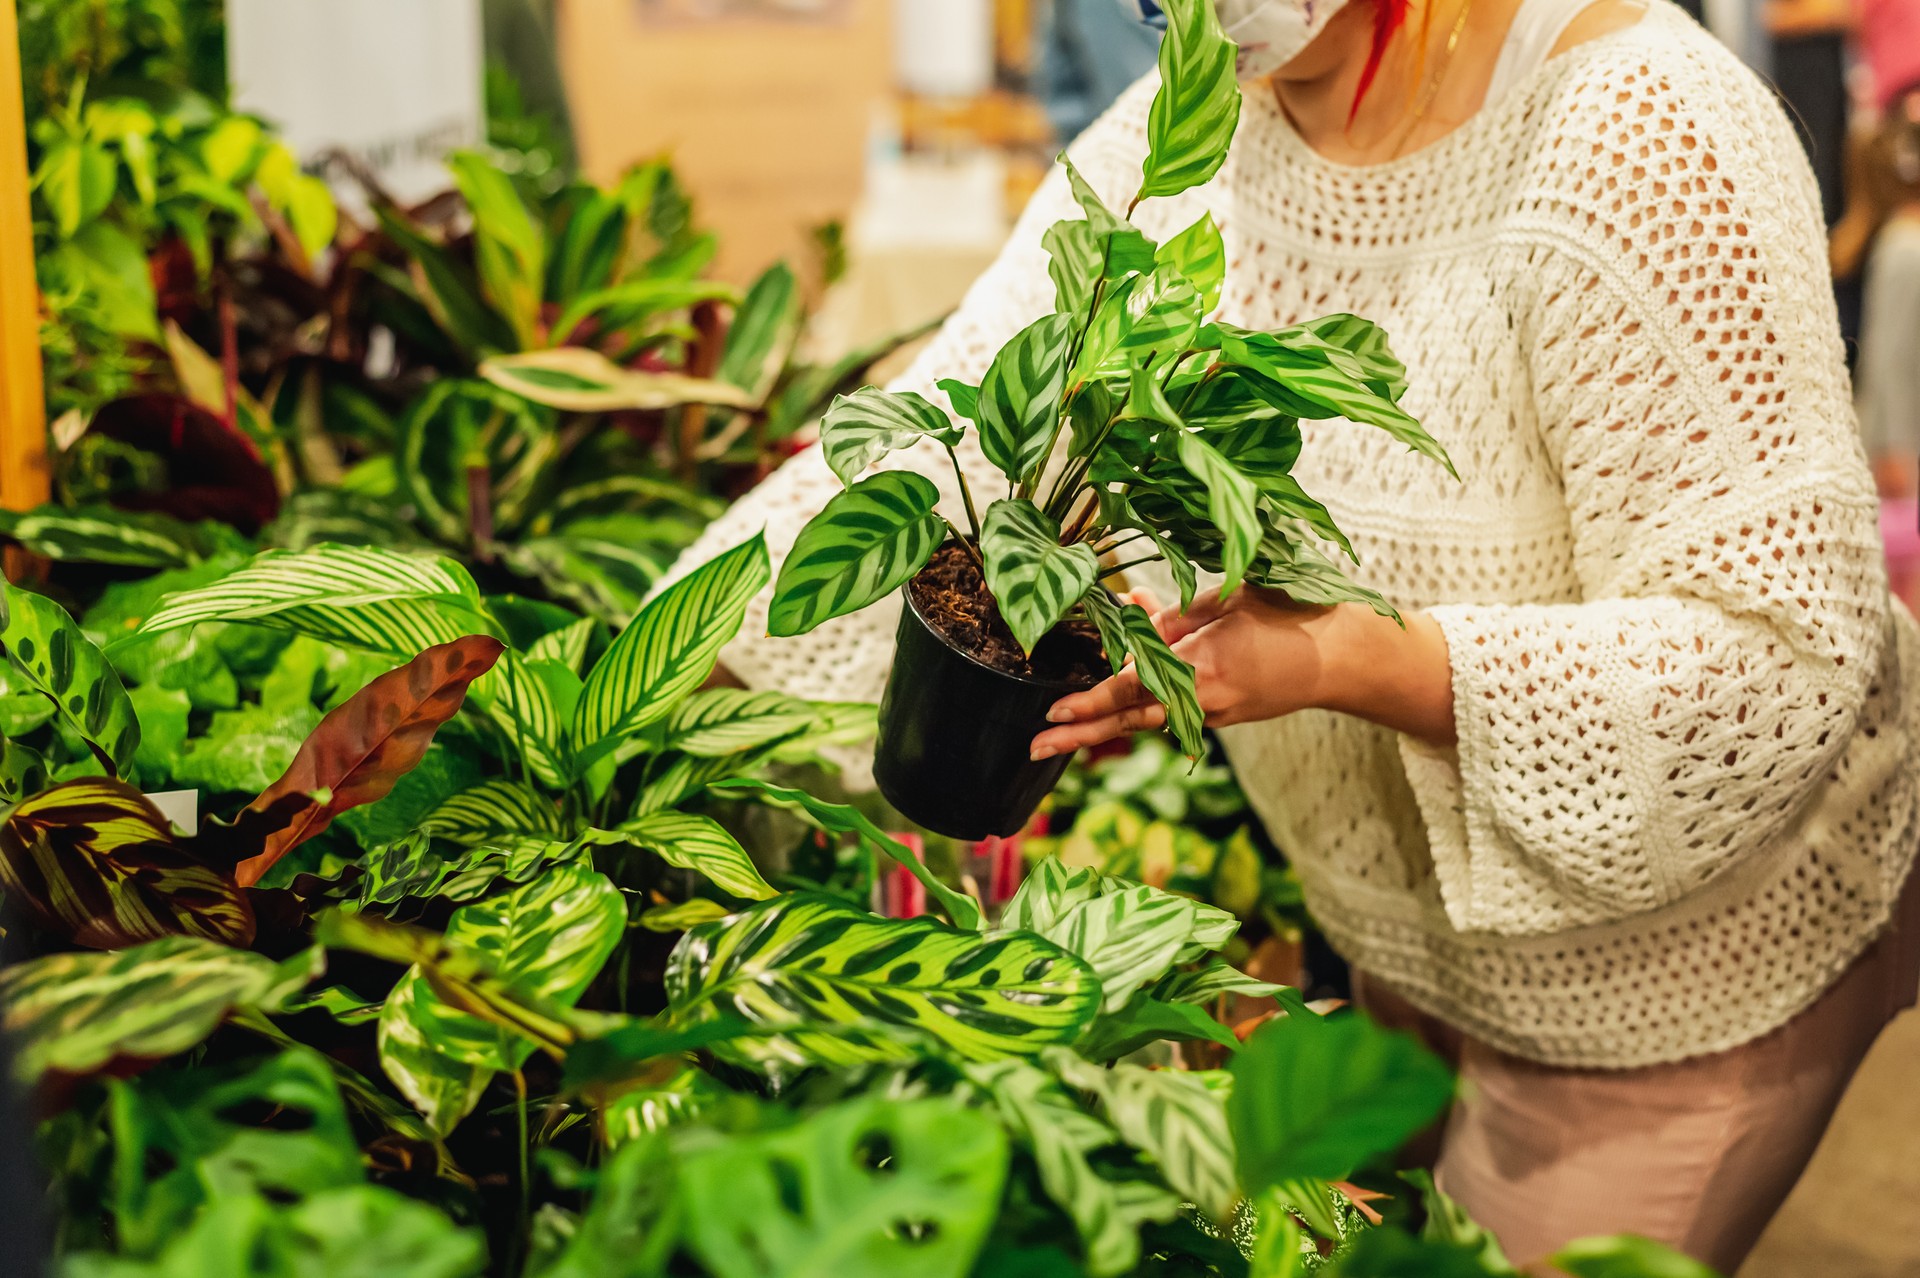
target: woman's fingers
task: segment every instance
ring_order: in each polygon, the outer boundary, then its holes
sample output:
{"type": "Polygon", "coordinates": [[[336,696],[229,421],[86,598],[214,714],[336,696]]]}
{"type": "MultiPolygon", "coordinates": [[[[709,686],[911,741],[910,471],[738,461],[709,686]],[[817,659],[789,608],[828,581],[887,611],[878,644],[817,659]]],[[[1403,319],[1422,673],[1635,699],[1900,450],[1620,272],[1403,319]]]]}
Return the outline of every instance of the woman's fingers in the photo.
{"type": "Polygon", "coordinates": [[[1150,699],[1134,670],[1130,668],[1120,674],[1110,677],[1085,692],[1071,694],[1058,700],[1048,711],[1048,722],[1059,724],[1083,722],[1102,717],[1150,699]]]}
{"type": "Polygon", "coordinates": [[[1047,730],[1036,737],[1031,746],[1030,757],[1037,761],[1163,726],[1166,720],[1164,708],[1156,701],[1148,700],[1112,713],[1047,730]]]}
{"type": "Polygon", "coordinates": [[[1171,645],[1212,623],[1222,615],[1227,605],[1222,602],[1217,590],[1210,590],[1196,597],[1190,607],[1183,613],[1177,608],[1169,607],[1153,613],[1153,623],[1163,639],[1171,645]]]}

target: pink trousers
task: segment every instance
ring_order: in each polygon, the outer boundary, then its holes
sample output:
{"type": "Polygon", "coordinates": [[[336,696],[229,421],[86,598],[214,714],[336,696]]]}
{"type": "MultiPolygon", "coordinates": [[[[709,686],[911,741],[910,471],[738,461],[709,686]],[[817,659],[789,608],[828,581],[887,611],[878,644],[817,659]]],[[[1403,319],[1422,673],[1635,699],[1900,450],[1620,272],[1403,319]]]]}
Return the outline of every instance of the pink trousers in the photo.
{"type": "Polygon", "coordinates": [[[1377,1021],[1417,1034],[1457,1066],[1462,1092],[1444,1126],[1435,1173],[1437,1184],[1494,1233],[1515,1265],[1532,1265],[1576,1237],[1629,1232],[1659,1240],[1731,1276],[1803,1172],[1853,1074],[1882,1028],[1915,999],[1920,982],[1920,871],[1911,875],[1890,927],[1806,1012],[1759,1039],[1725,1052],[1664,1065],[1619,1071],[1551,1067],[1512,1056],[1467,1036],[1420,1011],[1378,981],[1356,973],[1356,998],[1377,1021]]]}

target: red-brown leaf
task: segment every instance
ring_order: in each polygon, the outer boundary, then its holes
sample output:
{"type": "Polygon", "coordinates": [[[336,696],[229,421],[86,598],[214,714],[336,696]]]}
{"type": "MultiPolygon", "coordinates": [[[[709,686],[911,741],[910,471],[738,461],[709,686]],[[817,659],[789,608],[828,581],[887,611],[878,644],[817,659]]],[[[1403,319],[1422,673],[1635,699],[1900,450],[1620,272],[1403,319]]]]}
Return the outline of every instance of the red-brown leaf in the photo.
{"type": "Polygon", "coordinates": [[[236,878],[241,886],[253,886],[282,855],[323,831],[340,812],[386,797],[400,777],[417,765],[430,745],[436,730],[460,709],[470,684],[492,669],[505,647],[495,638],[474,635],[428,649],[405,665],[382,675],[329,714],[302,746],[286,773],[255,800],[237,825],[251,835],[264,833],[260,851],[237,865],[236,878]],[[330,792],[323,800],[311,797],[318,791],[330,792]]]}

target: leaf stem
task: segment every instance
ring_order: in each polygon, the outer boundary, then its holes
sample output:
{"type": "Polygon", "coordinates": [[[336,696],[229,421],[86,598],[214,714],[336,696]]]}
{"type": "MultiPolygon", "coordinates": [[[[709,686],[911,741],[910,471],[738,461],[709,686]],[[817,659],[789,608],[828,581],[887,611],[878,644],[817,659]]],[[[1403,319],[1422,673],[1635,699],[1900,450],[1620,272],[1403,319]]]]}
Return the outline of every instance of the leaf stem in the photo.
{"type": "Polygon", "coordinates": [[[519,1218],[516,1226],[515,1253],[522,1253],[527,1245],[531,1211],[530,1156],[528,1121],[528,1091],[524,1072],[516,1068],[512,1073],[516,1094],[516,1113],[518,1144],[518,1168],[519,1218]]]}
{"type": "Polygon", "coordinates": [[[984,578],[984,561],[976,542],[969,541],[951,521],[942,517],[953,537],[967,552],[981,571],[984,578]]]}
{"type": "Polygon", "coordinates": [[[1103,547],[1095,547],[1095,555],[1106,555],[1127,544],[1152,535],[1144,530],[1135,530],[1130,535],[1119,538],[1103,547]]]}
{"type": "Polygon", "coordinates": [[[1157,554],[1140,557],[1102,570],[1099,575],[1101,579],[1124,571],[1129,568],[1156,561],[1161,557],[1157,554]]]}
{"type": "Polygon", "coordinates": [[[981,525],[967,481],[958,459],[956,449],[949,443],[946,447],[960,490],[975,543],[981,539],[981,525]]]}

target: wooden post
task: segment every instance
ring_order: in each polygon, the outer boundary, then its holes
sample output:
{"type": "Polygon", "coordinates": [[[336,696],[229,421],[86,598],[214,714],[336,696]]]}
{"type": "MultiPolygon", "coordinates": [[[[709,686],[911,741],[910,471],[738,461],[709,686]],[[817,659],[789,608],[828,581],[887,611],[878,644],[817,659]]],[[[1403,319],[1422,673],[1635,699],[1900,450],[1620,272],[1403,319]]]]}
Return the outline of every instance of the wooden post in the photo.
{"type": "MultiPolygon", "coordinates": [[[[0,0],[0,508],[27,509],[47,501],[50,495],[41,357],[39,346],[39,303],[33,255],[24,111],[15,0],[0,0]]],[[[9,571],[17,566],[9,556],[9,571]]]]}

